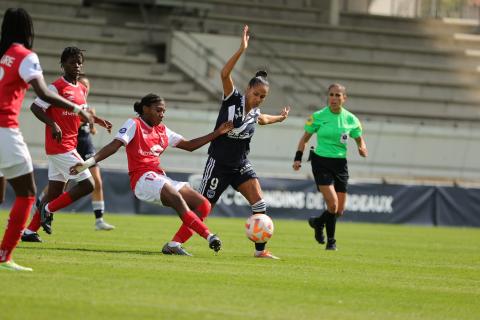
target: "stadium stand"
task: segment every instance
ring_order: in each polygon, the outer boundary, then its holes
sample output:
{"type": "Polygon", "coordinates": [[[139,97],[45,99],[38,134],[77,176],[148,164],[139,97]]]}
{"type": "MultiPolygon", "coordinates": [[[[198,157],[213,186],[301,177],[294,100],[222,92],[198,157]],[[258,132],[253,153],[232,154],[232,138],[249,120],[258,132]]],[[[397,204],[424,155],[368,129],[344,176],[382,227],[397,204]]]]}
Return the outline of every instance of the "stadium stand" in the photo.
{"type": "MultiPolygon", "coordinates": [[[[446,179],[473,179],[479,176],[480,168],[472,159],[478,158],[475,137],[480,136],[479,119],[479,93],[480,37],[473,32],[478,23],[459,19],[426,19],[376,16],[341,11],[339,26],[329,25],[326,8],[313,6],[314,1],[234,0],[148,1],[104,0],[100,1],[61,0],[5,0],[0,3],[0,12],[11,6],[23,6],[33,14],[37,35],[36,47],[48,80],[53,80],[59,73],[58,54],[65,45],[77,45],[87,50],[86,71],[93,84],[90,100],[117,125],[131,113],[131,103],[149,90],[161,93],[167,100],[170,109],[174,109],[171,120],[181,131],[192,136],[212,129],[220,93],[217,76],[226,54],[204,44],[203,40],[209,37],[228,45],[227,56],[237,44],[239,31],[243,24],[249,24],[252,31],[252,40],[241,71],[233,76],[242,84],[260,67],[266,66],[270,72],[271,94],[264,108],[265,112],[277,112],[281,105],[288,103],[294,106],[291,120],[265,133],[258,129],[251,154],[258,172],[285,174],[285,163],[290,164],[293,147],[275,146],[269,140],[274,134],[286,145],[295,145],[301,132],[302,119],[320,106],[325,99],[325,87],[332,82],[341,82],[347,86],[349,95],[348,107],[364,120],[371,154],[366,163],[354,157],[351,162],[355,173],[364,177],[401,176],[446,179]],[[195,130],[187,124],[195,124],[195,130]]],[[[181,155],[172,150],[171,162],[177,169],[200,171],[206,154],[204,150],[193,155],[181,155]]],[[[110,137],[101,133],[95,138],[98,145],[108,142],[110,137]]],[[[40,150],[41,143],[34,133],[25,133],[40,150]]],[[[122,159],[111,159],[120,167],[122,159]]]]}

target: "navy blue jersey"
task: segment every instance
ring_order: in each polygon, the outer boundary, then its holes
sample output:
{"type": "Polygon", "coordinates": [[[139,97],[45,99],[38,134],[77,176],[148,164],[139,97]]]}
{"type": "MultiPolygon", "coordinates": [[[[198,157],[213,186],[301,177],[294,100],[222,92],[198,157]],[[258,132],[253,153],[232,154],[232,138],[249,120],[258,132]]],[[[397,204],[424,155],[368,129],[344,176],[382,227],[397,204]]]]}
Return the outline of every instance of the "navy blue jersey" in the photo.
{"type": "Polygon", "coordinates": [[[219,163],[230,166],[239,166],[245,162],[250,150],[250,141],[254,133],[256,124],[261,111],[257,108],[253,108],[249,113],[245,114],[245,97],[235,88],[233,92],[229,97],[224,97],[215,126],[216,130],[224,121],[233,121],[234,129],[212,141],[208,150],[209,155],[219,163]]]}
{"type": "Polygon", "coordinates": [[[78,134],[78,138],[86,138],[90,136],[90,125],[87,123],[82,123],[80,127],[79,126],[78,134]]]}

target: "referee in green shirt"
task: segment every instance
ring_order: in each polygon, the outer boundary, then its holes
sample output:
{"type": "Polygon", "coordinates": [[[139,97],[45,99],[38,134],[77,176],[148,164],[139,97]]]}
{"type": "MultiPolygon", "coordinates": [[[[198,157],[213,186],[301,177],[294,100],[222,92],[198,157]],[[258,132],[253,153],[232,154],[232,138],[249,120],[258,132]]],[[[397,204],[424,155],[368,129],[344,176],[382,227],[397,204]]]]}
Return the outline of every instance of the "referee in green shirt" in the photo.
{"type": "Polygon", "coordinates": [[[331,84],[328,89],[328,105],[310,116],[304,127],[305,132],[299,141],[292,168],[296,171],[300,169],[302,157],[306,145],[313,134],[317,133],[317,145],[311,156],[312,170],[318,190],[322,193],[328,209],[317,217],[309,218],[309,224],[315,231],[315,239],[321,244],[325,243],[323,230],[326,226],[327,239],[326,250],[336,250],[335,229],[337,216],[341,216],[345,210],[347,186],[349,177],[346,157],[348,136],[353,138],[357,145],[359,154],[363,157],[367,157],[368,153],[365,141],[362,136],[362,126],[357,117],[343,107],[346,97],[346,90],[344,86],[339,84],[331,84]]]}

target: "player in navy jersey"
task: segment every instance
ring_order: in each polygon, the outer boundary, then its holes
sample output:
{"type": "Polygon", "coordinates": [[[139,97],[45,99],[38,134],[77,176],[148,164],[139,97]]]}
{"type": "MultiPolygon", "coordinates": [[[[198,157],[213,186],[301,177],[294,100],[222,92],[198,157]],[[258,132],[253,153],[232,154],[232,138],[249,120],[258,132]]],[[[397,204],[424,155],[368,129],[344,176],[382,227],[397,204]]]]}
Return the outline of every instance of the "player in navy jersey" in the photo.
{"type": "MultiPolygon", "coordinates": [[[[249,39],[248,26],[244,27],[240,47],[227,62],[221,71],[221,76],[223,87],[223,99],[215,127],[219,128],[220,124],[228,120],[233,121],[234,127],[230,132],[212,141],[208,150],[209,155],[203,175],[200,191],[210,202],[213,207],[223,192],[230,185],[244,196],[251,206],[253,214],[266,213],[267,205],[262,196],[262,191],[256,173],[247,157],[250,149],[250,141],[254,133],[256,124],[265,125],[283,121],[288,117],[290,107],[284,107],[279,115],[272,115],[262,114],[259,107],[267,97],[269,90],[266,71],[259,71],[249,82],[244,95],[234,85],[231,74],[236,63],[247,48],[249,39]]],[[[182,244],[189,239],[192,233],[186,226],[182,225],[172,240],[182,244]]],[[[256,243],[254,257],[279,259],[265,249],[267,243],[256,243]]]]}

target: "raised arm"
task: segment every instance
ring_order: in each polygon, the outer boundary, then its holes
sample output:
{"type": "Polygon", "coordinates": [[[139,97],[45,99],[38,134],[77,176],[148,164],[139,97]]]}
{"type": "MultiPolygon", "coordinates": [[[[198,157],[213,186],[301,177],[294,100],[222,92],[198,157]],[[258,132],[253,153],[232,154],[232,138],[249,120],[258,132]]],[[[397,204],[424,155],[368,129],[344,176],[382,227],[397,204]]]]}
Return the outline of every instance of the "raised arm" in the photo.
{"type": "Polygon", "coordinates": [[[117,139],[115,139],[105,146],[95,154],[95,156],[88,159],[82,163],[78,163],[70,168],[70,172],[73,176],[85,170],[99,162],[107,158],[117,152],[119,148],[123,146],[123,142],[117,139]]]}
{"type": "Polygon", "coordinates": [[[288,116],[290,110],[290,106],[285,106],[287,107],[284,107],[280,114],[281,115],[275,115],[261,114],[258,119],[258,124],[263,125],[271,124],[284,121],[288,116]]]}
{"type": "Polygon", "coordinates": [[[312,134],[307,132],[304,132],[304,133],[300,139],[298,144],[297,149],[295,156],[293,165],[292,166],[295,171],[296,171],[300,170],[303,153],[306,145],[312,136],[312,134]]]}
{"type": "Polygon", "coordinates": [[[226,63],[224,67],[222,68],[221,73],[221,77],[223,88],[224,95],[227,96],[233,92],[234,88],[233,80],[231,76],[231,72],[239,59],[248,46],[249,37],[248,30],[249,30],[247,25],[245,25],[243,30],[242,39],[240,47],[226,63]]]}
{"type": "Polygon", "coordinates": [[[49,90],[43,78],[43,77],[33,79],[29,82],[32,86],[35,92],[40,99],[53,105],[61,107],[72,111],[79,114],[85,121],[89,123],[94,123],[91,115],[76,104],[49,90]]]}
{"type": "Polygon", "coordinates": [[[61,129],[56,122],[51,119],[46,113],[43,108],[34,103],[33,102],[30,108],[30,109],[37,119],[38,119],[46,125],[50,127],[51,127],[52,133],[52,137],[59,143],[61,142],[62,138],[62,131],[61,129]]]}
{"type": "Polygon", "coordinates": [[[228,121],[223,123],[214,131],[206,135],[190,140],[183,140],[178,143],[175,147],[191,152],[199,148],[222,135],[233,129],[233,121],[228,121]]]}

